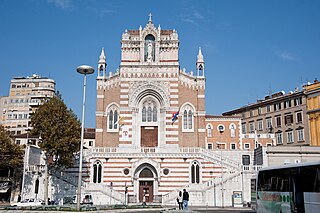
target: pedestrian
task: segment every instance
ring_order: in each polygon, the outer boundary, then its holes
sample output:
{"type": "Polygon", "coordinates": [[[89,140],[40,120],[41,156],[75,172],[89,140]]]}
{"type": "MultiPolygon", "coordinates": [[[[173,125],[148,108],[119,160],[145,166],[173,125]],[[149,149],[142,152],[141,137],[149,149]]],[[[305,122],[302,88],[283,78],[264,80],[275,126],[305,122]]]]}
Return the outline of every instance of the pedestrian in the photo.
{"type": "Polygon", "coordinates": [[[179,208],[179,210],[182,210],[183,208],[183,206],[182,193],[183,192],[179,191],[177,199],[178,204],[179,208]]]}
{"type": "Polygon", "coordinates": [[[185,190],[187,189],[183,189],[183,197],[182,195],[183,199],[183,209],[189,210],[188,209],[188,205],[189,197],[189,193],[185,190]]]}

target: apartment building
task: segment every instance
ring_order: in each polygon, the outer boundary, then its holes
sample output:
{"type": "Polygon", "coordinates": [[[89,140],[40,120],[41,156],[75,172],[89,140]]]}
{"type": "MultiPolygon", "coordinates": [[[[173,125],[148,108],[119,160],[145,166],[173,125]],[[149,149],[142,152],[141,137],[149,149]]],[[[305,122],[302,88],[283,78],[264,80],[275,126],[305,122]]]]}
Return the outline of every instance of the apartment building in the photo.
{"type": "Polygon", "coordinates": [[[241,128],[242,134],[253,134],[257,138],[263,136],[267,138],[274,138],[273,144],[267,144],[270,145],[274,145],[278,146],[283,145],[294,145],[299,146],[306,145],[310,145],[309,129],[307,111],[307,101],[305,91],[296,89],[294,92],[285,93],[284,91],[265,96],[264,100],[259,100],[255,103],[244,106],[224,113],[225,116],[240,116],[242,119],[241,128]]]}
{"type": "Polygon", "coordinates": [[[9,96],[0,97],[0,109],[2,113],[0,123],[1,124],[10,131],[12,135],[21,134],[26,133],[30,126],[30,116],[38,107],[44,99],[49,98],[54,96],[55,92],[55,81],[51,79],[34,74],[30,77],[14,77],[10,83],[10,87],[9,96]]]}

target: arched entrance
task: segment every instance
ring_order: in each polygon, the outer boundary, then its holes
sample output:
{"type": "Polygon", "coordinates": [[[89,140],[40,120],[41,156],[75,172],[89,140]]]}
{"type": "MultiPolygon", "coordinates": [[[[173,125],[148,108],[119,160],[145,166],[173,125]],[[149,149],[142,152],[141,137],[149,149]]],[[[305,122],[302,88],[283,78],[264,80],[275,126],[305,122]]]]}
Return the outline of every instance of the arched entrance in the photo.
{"type": "Polygon", "coordinates": [[[155,164],[157,163],[149,160],[150,159],[145,159],[144,162],[139,163],[141,164],[136,164],[138,165],[135,170],[133,179],[134,179],[135,190],[137,197],[137,202],[141,203],[145,202],[147,203],[151,203],[155,201],[155,196],[159,195],[158,194],[158,179],[159,173],[156,168],[160,167],[159,166],[155,164]]]}
{"type": "Polygon", "coordinates": [[[153,178],[153,174],[149,168],[145,168],[140,172],[139,179],[139,202],[144,202],[148,203],[153,202],[154,189],[153,187],[154,183],[153,178]]]}

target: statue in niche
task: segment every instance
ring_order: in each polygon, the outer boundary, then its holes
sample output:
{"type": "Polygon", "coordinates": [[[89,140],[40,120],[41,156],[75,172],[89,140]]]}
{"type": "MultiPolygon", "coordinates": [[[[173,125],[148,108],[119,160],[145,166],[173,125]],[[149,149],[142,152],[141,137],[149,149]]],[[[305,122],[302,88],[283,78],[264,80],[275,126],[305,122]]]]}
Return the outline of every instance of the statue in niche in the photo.
{"type": "Polygon", "coordinates": [[[145,37],[144,50],[144,60],[145,62],[149,62],[149,63],[154,61],[155,59],[155,37],[152,35],[150,34],[145,37]]]}
{"type": "Polygon", "coordinates": [[[153,53],[152,55],[153,50],[153,46],[151,42],[149,42],[147,46],[147,62],[149,62],[153,61],[153,53]]]}

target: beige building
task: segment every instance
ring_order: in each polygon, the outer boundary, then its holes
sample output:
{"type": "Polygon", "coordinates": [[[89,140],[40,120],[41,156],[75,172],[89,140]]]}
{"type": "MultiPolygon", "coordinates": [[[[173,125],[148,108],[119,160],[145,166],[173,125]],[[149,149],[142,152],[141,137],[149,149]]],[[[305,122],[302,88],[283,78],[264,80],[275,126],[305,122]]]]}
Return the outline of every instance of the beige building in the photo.
{"type": "Polygon", "coordinates": [[[314,84],[306,85],[305,87],[307,98],[307,112],[309,120],[310,131],[311,141],[310,145],[315,146],[320,146],[320,84],[318,80],[317,79],[312,83],[314,84]]]}
{"type": "Polygon", "coordinates": [[[307,101],[305,91],[296,90],[296,91],[287,93],[281,92],[266,96],[264,100],[258,100],[256,103],[247,105],[243,107],[223,113],[226,116],[237,116],[242,118],[241,129],[244,138],[256,138],[254,146],[256,148],[260,145],[277,145],[275,146],[288,145],[299,146],[310,145],[309,128],[307,112],[307,101]]]}
{"type": "Polygon", "coordinates": [[[30,123],[30,114],[34,112],[45,98],[53,97],[55,93],[55,80],[39,76],[34,74],[33,76],[29,77],[16,77],[11,80],[10,85],[10,89],[9,96],[4,97],[0,97],[1,120],[0,123],[1,124],[10,131],[12,135],[26,133],[26,130],[30,128],[29,121],[30,123]]]}

